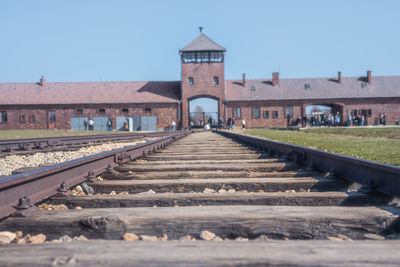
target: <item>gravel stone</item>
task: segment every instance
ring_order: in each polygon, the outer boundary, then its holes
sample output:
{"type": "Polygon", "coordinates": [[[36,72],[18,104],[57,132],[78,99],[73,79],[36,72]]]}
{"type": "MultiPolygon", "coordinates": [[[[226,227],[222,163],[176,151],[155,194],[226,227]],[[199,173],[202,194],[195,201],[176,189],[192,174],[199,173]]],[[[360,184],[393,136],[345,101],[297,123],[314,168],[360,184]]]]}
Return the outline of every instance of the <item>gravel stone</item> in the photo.
{"type": "Polygon", "coordinates": [[[205,188],[203,191],[203,193],[214,193],[217,192],[213,189],[205,188]]]}
{"type": "Polygon", "coordinates": [[[181,237],[180,236],[179,240],[184,241],[195,241],[196,239],[190,235],[186,235],[181,237]]]}
{"type": "Polygon", "coordinates": [[[72,238],[70,236],[66,235],[65,235],[59,238],[60,243],[61,242],[71,242],[72,240],[72,238]]]}
{"type": "Polygon", "coordinates": [[[269,236],[266,235],[261,235],[254,240],[259,241],[270,241],[273,240],[267,237],[269,236]]]}
{"type": "Polygon", "coordinates": [[[11,155],[0,159],[0,176],[6,176],[11,175],[12,171],[26,167],[30,167],[49,166],[60,163],[73,160],[87,156],[115,149],[138,144],[146,142],[156,138],[143,138],[145,139],[137,140],[134,142],[109,143],[105,143],[100,145],[95,145],[87,147],[83,147],[78,150],[74,151],[67,151],[45,152],[40,152],[30,155],[11,155]]]}
{"type": "Polygon", "coordinates": [[[31,236],[28,240],[28,242],[34,244],[39,244],[44,243],[46,239],[46,235],[42,234],[37,234],[39,235],[31,236]]]}
{"type": "Polygon", "coordinates": [[[158,241],[158,237],[157,236],[141,235],[140,238],[141,240],[146,241],[158,241]]]}
{"type": "Polygon", "coordinates": [[[228,192],[224,189],[220,189],[219,188],[218,193],[225,193],[228,192]]]}
{"type": "Polygon", "coordinates": [[[126,233],[123,235],[123,239],[126,241],[135,241],[139,240],[139,238],[136,234],[132,233],[126,233]]]}
{"type": "Polygon", "coordinates": [[[16,231],[15,233],[18,238],[22,238],[23,236],[23,232],[21,231],[16,231]]]}
{"type": "Polygon", "coordinates": [[[162,237],[159,237],[159,240],[162,241],[167,241],[168,239],[168,238],[167,234],[164,233],[162,237]]]}
{"type": "Polygon", "coordinates": [[[75,236],[73,239],[73,241],[88,241],[88,239],[83,235],[79,235],[81,236],[75,236]]]}
{"type": "Polygon", "coordinates": [[[156,192],[151,189],[145,192],[137,193],[140,194],[156,194],[156,192]]]}
{"type": "Polygon", "coordinates": [[[211,240],[216,241],[223,241],[223,239],[221,237],[217,236],[213,239],[211,240]]]}
{"type": "Polygon", "coordinates": [[[27,240],[23,238],[17,238],[15,241],[16,244],[26,244],[27,242],[27,240]]]}
{"type": "Polygon", "coordinates": [[[89,195],[93,195],[95,193],[93,188],[85,183],[82,183],[81,186],[82,189],[85,194],[89,195]]]}
{"type": "Polygon", "coordinates": [[[204,240],[208,240],[207,241],[214,239],[216,236],[216,234],[206,230],[203,230],[200,234],[200,238],[204,240]]]}
{"type": "Polygon", "coordinates": [[[17,236],[15,233],[7,231],[3,231],[1,232],[0,233],[0,245],[10,244],[17,236]]]}
{"type": "Polygon", "coordinates": [[[329,236],[328,237],[329,240],[334,241],[352,241],[352,239],[342,234],[339,234],[337,237],[329,236]]]}

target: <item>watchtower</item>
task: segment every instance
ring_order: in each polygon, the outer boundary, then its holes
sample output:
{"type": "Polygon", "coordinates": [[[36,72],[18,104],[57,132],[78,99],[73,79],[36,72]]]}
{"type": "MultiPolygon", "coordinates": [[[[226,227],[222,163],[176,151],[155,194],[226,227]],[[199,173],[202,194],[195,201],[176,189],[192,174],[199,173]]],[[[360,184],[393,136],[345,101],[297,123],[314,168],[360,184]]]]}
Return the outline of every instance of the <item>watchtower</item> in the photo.
{"type": "Polygon", "coordinates": [[[182,127],[185,128],[189,127],[189,101],[199,98],[210,98],[218,101],[218,118],[222,118],[223,102],[225,95],[224,61],[226,49],[217,44],[204,34],[200,32],[200,35],[187,45],[180,50],[181,62],[181,89],[182,127]]]}

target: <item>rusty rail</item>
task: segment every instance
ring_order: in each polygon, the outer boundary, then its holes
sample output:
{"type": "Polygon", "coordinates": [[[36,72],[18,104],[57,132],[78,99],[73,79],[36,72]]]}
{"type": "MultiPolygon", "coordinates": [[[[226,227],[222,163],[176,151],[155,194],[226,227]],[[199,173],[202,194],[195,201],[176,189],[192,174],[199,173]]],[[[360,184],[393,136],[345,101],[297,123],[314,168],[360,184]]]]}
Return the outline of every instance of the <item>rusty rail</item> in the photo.
{"type": "Polygon", "coordinates": [[[323,151],[297,145],[278,142],[258,137],[243,135],[225,131],[216,131],[217,133],[230,138],[265,151],[268,153],[280,156],[285,156],[292,160],[305,163],[310,167],[329,172],[334,177],[339,177],[362,185],[362,189],[367,192],[376,191],[395,196],[400,196],[400,167],[381,163],[323,151]]]}
{"type": "Polygon", "coordinates": [[[28,210],[32,205],[58,193],[65,193],[73,186],[87,180],[94,181],[96,176],[106,171],[112,171],[113,168],[130,160],[138,158],[143,155],[149,154],[166,147],[174,141],[182,138],[190,133],[189,131],[172,133],[168,136],[153,140],[145,143],[113,150],[50,166],[15,175],[4,177],[0,179],[0,219],[4,218],[15,212],[20,211],[28,210]]]}
{"type": "Polygon", "coordinates": [[[50,147],[61,146],[76,145],[102,142],[134,140],[149,137],[157,137],[166,136],[170,134],[166,132],[153,132],[151,133],[131,133],[111,134],[95,135],[73,136],[56,137],[38,138],[23,139],[5,140],[0,140],[0,151],[7,152],[15,150],[23,150],[40,149],[50,147]]]}

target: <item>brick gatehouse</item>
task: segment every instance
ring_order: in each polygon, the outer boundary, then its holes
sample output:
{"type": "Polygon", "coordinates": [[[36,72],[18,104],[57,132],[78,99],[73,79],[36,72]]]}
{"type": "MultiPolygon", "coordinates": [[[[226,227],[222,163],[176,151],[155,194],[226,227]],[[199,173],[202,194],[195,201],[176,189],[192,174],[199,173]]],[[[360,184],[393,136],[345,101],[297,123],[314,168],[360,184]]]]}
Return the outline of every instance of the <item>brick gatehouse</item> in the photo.
{"type": "Polygon", "coordinates": [[[224,71],[224,61],[226,50],[202,33],[179,51],[181,59],[181,81],[164,82],[160,81],[130,82],[46,82],[43,76],[38,83],[0,83],[0,130],[11,129],[62,129],[83,130],[84,118],[93,119],[95,130],[107,130],[110,121],[114,130],[123,130],[125,122],[131,123],[134,130],[157,130],[168,129],[174,120],[181,128],[188,128],[190,124],[198,125],[200,120],[207,121],[211,116],[213,125],[219,119],[225,122],[230,118],[237,120],[245,119],[248,127],[285,127],[308,115],[311,107],[325,107],[335,114],[339,112],[342,122],[346,120],[348,112],[365,117],[365,124],[369,125],[376,124],[381,113],[385,113],[387,124],[393,124],[400,119],[400,76],[374,76],[368,70],[365,77],[343,77],[339,71],[337,77],[323,78],[281,79],[278,73],[272,73],[272,78],[258,79],[246,79],[245,74],[239,80],[225,80],[224,71]]]}

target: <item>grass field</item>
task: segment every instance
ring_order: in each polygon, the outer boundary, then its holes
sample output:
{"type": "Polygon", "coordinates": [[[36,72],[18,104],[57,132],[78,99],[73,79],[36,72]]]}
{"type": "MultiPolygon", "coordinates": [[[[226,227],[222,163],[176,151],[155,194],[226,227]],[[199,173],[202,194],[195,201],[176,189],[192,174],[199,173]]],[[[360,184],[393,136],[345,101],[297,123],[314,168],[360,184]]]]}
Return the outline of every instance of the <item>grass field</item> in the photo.
{"type": "Polygon", "coordinates": [[[118,131],[104,131],[106,132],[98,131],[80,131],[60,130],[0,130],[0,138],[1,140],[6,139],[16,139],[35,138],[48,137],[69,136],[88,135],[99,134],[117,134],[126,133],[128,132],[118,131]]]}
{"type": "Polygon", "coordinates": [[[299,131],[287,131],[260,129],[248,129],[244,131],[240,130],[238,132],[263,137],[272,140],[315,148],[321,150],[371,160],[390,164],[400,166],[400,127],[395,127],[391,128],[386,128],[316,128],[299,131]]]}

